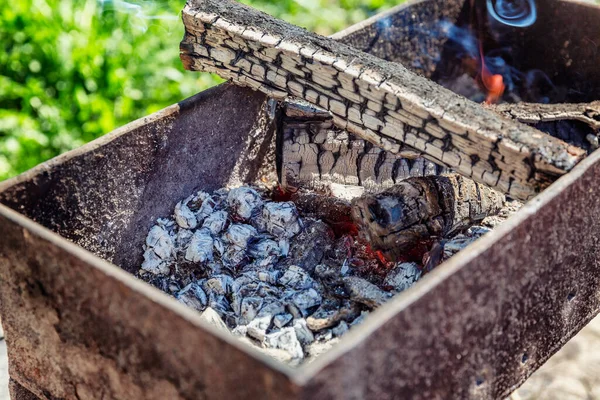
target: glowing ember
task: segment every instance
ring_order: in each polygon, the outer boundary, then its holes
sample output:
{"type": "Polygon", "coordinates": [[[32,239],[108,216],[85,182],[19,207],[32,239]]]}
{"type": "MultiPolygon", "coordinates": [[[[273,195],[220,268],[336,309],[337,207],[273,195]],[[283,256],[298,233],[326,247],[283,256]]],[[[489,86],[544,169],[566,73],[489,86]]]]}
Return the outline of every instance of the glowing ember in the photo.
{"type": "Polygon", "coordinates": [[[492,74],[486,65],[485,60],[483,56],[483,52],[484,51],[480,50],[481,68],[481,73],[480,77],[483,85],[487,92],[487,96],[485,102],[487,104],[495,104],[501,99],[505,89],[503,78],[502,74],[492,74]]]}

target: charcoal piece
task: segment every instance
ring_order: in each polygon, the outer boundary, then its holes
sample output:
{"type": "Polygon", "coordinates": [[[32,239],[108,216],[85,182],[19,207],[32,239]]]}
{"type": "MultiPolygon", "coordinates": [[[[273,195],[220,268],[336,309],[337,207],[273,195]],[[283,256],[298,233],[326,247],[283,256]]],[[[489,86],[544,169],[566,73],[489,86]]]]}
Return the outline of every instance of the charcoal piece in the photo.
{"type": "Polygon", "coordinates": [[[212,293],[224,296],[230,294],[234,282],[232,278],[228,275],[224,274],[220,274],[212,277],[203,281],[202,287],[206,293],[212,293]]]}
{"type": "Polygon", "coordinates": [[[311,192],[298,192],[292,196],[292,200],[303,217],[326,221],[326,222],[336,224],[352,221],[351,210],[351,202],[332,196],[327,196],[311,192]]]}
{"type": "Polygon", "coordinates": [[[303,317],[308,314],[308,309],[312,308],[319,305],[322,300],[321,296],[314,288],[310,288],[302,291],[293,291],[290,297],[290,301],[300,312],[303,317]]]}
{"type": "Polygon", "coordinates": [[[307,326],[313,331],[320,331],[334,326],[342,321],[352,321],[360,315],[360,308],[355,304],[347,301],[342,303],[332,299],[326,299],[314,313],[306,318],[307,326]]]}
{"type": "Polygon", "coordinates": [[[148,235],[146,239],[146,243],[147,247],[152,249],[157,256],[164,260],[168,260],[172,256],[174,252],[174,239],[171,235],[166,228],[160,225],[154,225],[150,230],[148,235]]]}
{"type": "Polygon", "coordinates": [[[263,341],[265,337],[267,331],[272,321],[273,316],[269,314],[258,316],[248,323],[247,328],[247,335],[259,341],[263,341]]]}
{"type": "Polygon", "coordinates": [[[225,250],[225,252],[222,256],[222,260],[225,266],[232,268],[235,268],[243,264],[247,257],[246,253],[244,249],[240,249],[236,247],[230,247],[225,250]]]}
{"type": "Polygon", "coordinates": [[[287,313],[281,313],[283,314],[279,314],[274,317],[273,322],[274,326],[278,328],[282,328],[292,321],[293,317],[291,314],[287,313]]]}
{"type": "Polygon", "coordinates": [[[228,205],[234,217],[240,220],[248,220],[256,210],[257,211],[263,205],[263,201],[259,193],[254,189],[247,187],[239,187],[229,191],[227,198],[228,205]]]}
{"type": "Polygon", "coordinates": [[[321,263],[327,251],[331,249],[334,243],[334,237],[333,233],[328,225],[321,221],[308,221],[303,231],[298,235],[294,239],[290,246],[290,253],[286,261],[290,265],[297,265],[312,274],[317,265],[321,263]]]}
{"type": "Polygon", "coordinates": [[[215,310],[208,306],[202,313],[200,317],[202,321],[224,332],[230,333],[230,331],[226,324],[223,321],[220,315],[215,310]]]}
{"type": "Polygon", "coordinates": [[[185,255],[185,259],[189,261],[196,262],[200,262],[200,263],[213,260],[213,239],[210,233],[207,229],[201,229],[196,231],[192,237],[186,252],[185,255]]]}
{"type": "Polygon", "coordinates": [[[260,347],[255,341],[248,337],[240,337],[239,340],[244,343],[250,346],[260,352],[278,361],[291,366],[295,366],[299,363],[300,359],[293,359],[292,355],[288,351],[280,349],[260,347]]]}
{"type": "Polygon", "coordinates": [[[248,325],[236,325],[235,328],[232,329],[231,332],[234,336],[240,337],[240,339],[244,338],[247,334],[248,329],[247,326],[248,325]]]}
{"type": "Polygon", "coordinates": [[[305,270],[295,265],[291,265],[284,271],[282,276],[279,278],[278,282],[280,285],[288,287],[297,290],[301,290],[310,288],[315,286],[315,282],[305,270]]]}
{"type": "Polygon", "coordinates": [[[154,275],[160,275],[169,274],[170,270],[168,263],[157,255],[153,250],[154,249],[148,248],[144,253],[144,260],[141,266],[142,270],[152,273],[154,275]]]}
{"type": "Polygon", "coordinates": [[[324,282],[328,284],[334,284],[340,277],[344,275],[342,272],[342,268],[344,264],[341,266],[331,263],[326,264],[320,264],[315,267],[314,271],[314,275],[318,278],[324,282]]]}
{"type": "Polygon", "coordinates": [[[276,284],[279,279],[281,275],[281,271],[273,269],[271,269],[267,270],[257,271],[257,277],[260,281],[265,282],[271,284],[276,284]]]}
{"type": "Polygon", "coordinates": [[[296,332],[296,336],[302,345],[307,345],[311,343],[315,340],[314,336],[310,329],[307,326],[306,320],[302,318],[294,320],[294,321],[292,326],[296,332]]]}
{"type": "Polygon", "coordinates": [[[210,199],[211,196],[207,193],[203,191],[198,191],[197,193],[189,197],[183,201],[186,205],[192,212],[197,213],[198,211],[206,200],[210,199]]]}
{"type": "Polygon", "coordinates": [[[203,201],[200,207],[196,213],[195,214],[198,224],[202,224],[206,218],[210,216],[215,210],[215,203],[209,196],[207,199],[203,201]]]}
{"type": "Polygon", "coordinates": [[[349,329],[349,326],[347,322],[343,321],[341,321],[338,325],[331,330],[332,334],[336,337],[340,337],[346,333],[349,329]]]}
{"type": "Polygon", "coordinates": [[[270,333],[266,335],[263,341],[263,345],[268,348],[272,348],[286,350],[295,359],[300,359],[304,358],[304,355],[301,344],[296,335],[294,328],[282,328],[281,330],[270,333]]]}
{"type": "Polygon", "coordinates": [[[273,297],[268,297],[263,299],[263,304],[258,313],[258,316],[270,315],[272,317],[281,314],[285,312],[285,307],[277,298],[273,297]]]}
{"type": "Polygon", "coordinates": [[[276,287],[263,282],[259,282],[258,287],[257,294],[262,297],[266,298],[267,297],[280,297],[281,295],[281,291],[280,289],[276,287]]]}
{"type": "Polygon", "coordinates": [[[259,297],[245,297],[241,302],[240,310],[238,318],[238,324],[246,325],[256,318],[261,307],[263,303],[263,299],[259,297]]]}
{"type": "Polygon", "coordinates": [[[178,251],[186,250],[194,234],[194,231],[182,228],[178,230],[178,231],[175,238],[175,243],[178,251]]]}
{"type": "Polygon", "coordinates": [[[190,209],[187,205],[187,201],[191,199],[186,199],[176,205],[174,212],[174,217],[176,222],[181,228],[188,229],[195,229],[198,223],[195,214],[190,209]]]}
{"type": "Polygon", "coordinates": [[[365,318],[370,314],[370,311],[362,311],[358,317],[353,321],[349,324],[352,326],[355,326],[360,324],[364,322],[365,318]]]}
{"type": "Polygon", "coordinates": [[[203,224],[203,228],[208,229],[214,237],[222,232],[226,225],[228,216],[227,212],[223,211],[216,211],[210,215],[204,220],[203,224]]]}
{"type": "Polygon", "coordinates": [[[250,256],[255,259],[266,259],[272,256],[277,256],[277,257],[281,255],[281,250],[278,243],[272,239],[266,238],[257,238],[251,241],[248,245],[247,251],[250,256]]]}
{"type": "Polygon", "coordinates": [[[298,212],[293,202],[272,202],[264,205],[262,215],[266,230],[271,234],[276,237],[291,238],[300,232],[301,228],[299,220],[298,212]]]}
{"type": "Polygon", "coordinates": [[[503,207],[505,199],[503,195],[483,185],[456,174],[442,176],[433,176],[410,178],[379,194],[368,194],[353,201],[353,217],[361,227],[360,232],[375,249],[380,250],[391,260],[398,260],[418,243],[435,237],[444,238],[466,229],[488,216],[498,214],[503,207]]]}
{"type": "Polygon", "coordinates": [[[317,333],[315,336],[315,340],[322,342],[324,342],[329,341],[333,339],[333,334],[331,329],[327,329],[317,333]]]}
{"type": "Polygon", "coordinates": [[[444,259],[447,259],[451,257],[468,246],[475,241],[490,231],[490,229],[485,227],[476,226],[471,228],[464,234],[460,234],[446,241],[444,247],[444,259]]]}
{"type": "Polygon", "coordinates": [[[223,273],[223,268],[222,263],[213,261],[214,262],[209,262],[206,267],[206,271],[210,274],[208,275],[211,276],[217,275],[223,273]]]}
{"type": "Polygon", "coordinates": [[[411,287],[421,276],[422,272],[416,263],[409,263],[398,263],[388,274],[384,280],[384,286],[391,288],[394,292],[398,293],[411,287]]]}
{"type": "Polygon", "coordinates": [[[225,244],[224,244],[222,239],[218,238],[214,238],[213,241],[213,246],[218,255],[222,256],[225,252],[225,244]]]}
{"type": "Polygon", "coordinates": [[[178,301],[187,306],[198,311],[203,311],[206,307],[208,303],[208,299],[205,293],[198,283],[192,282],[183,289],[177,293],[176,298],[178,301]]]}
{"type": "Polygon", "coordinates": [[[224,238],[226,242],[240,250],[246,250],[248,243],[251,239],[257,235],[256,229],[250,225],[244,224],[232,224],[225,233],[224,238]]]}
{"type": "Polygon", "coordinates": [[[311,362],[319,356],[330,350],[331,348],[339,342],[339,338],[333,338],[326,341],[316,341],[306,346],[306,353],[308,358],[308,362],[311,362]]]}
{"type": "Polygon", "coordinates": [[[391,293],[384,291],[375,285],[364,279],[353,276],[341,278],[343,285],[351,300],[371,308],[375,308],[386,302],[391,297],[391,293]]]}
{"type": "Polygon", "coordinates": [[[221,317],[225,317],[230,313],[231,307],[230,303],[225,296],[213,293],[207,293],[208,297],[208,306],[218,313],[221,317]]]}
{"type": "Polygon", "coordinates": [[[287,257],[289,254],[290,246],[290,242],[289,240],[285,238],[281,238],[278,242],[278,245],[280,249],[280,255],[283,257],[287,257]]]}

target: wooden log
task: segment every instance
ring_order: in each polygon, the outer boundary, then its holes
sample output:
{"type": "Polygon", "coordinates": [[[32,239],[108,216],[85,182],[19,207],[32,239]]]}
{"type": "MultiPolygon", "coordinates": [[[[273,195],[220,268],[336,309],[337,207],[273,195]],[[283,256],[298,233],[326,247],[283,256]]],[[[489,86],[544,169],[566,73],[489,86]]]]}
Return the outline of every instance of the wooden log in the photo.
{"type": "Polygon", "coordinates": [[[505,104],[490,106],[491,109],[507,117],[523,123],[535,126],[554,136],[566,141],[571,144],[592,151],[600,147],[600,100],[589,103],[553,104],[525,103],[505,104]],[[541,124],[547,125],[542,129],[541,124]],[[573,122],[579,122],[579,125],[573,122]]]}
{"type": "Polygon", "coordinates": [[[504,205],[505,197],[496,191],[457,174],[410,178],[387,190],[377,194],[366,194],[352,201],[352,214],[355,221],[360,227],[359,231],[376,250],[380,250],[392,260],[400,260],[404,253],[411,250],[416,244],[424,240],[445,238],[466,229],[487,217],[498,214],[504,205]]]}
{"type": "Polygon", "coordinates": [[[565,120],[570,120],[583,122],[596,132],[600,131],[600,101],[595,101],[590,103],[556,104],[525,103],[509,104],[503,104],[490,106],[491,109],[508,117],[519,121],[523,123],[532,124],[543,122],[549,122],[565,120]]]}
{"type": "Polygon", "coordinates": [[[586,152],[534,129],[502,117],[437,85],[425,78],[412,73],[400,64],[390,63],[337,42],[276,19],[230,0],[189,0],[183,12],[186,33],[181,44],[181,57],[186,69],[216,73],[241,85],[252,87],[280,100],[291,96],[303,99],[330,111],[335,125],[388,151],[399,153],[408,148],[421,152],[430,160],[451,168],[461,174],[493,187],[518,199],[529,199],[571,168],[584,157],[586,152]]]}
{"type": "Polygon", "coordinates": [[[293,101],[283,103],[283,114],[279,125],[277,157],[278,172],[281,186],[289,191],[294,192],[301,188],[329,192],[332,184],[361,186],[367,191],[378,191],[392,186],[398,182],[411,177],[433,175],[444,173],[446,169],[424,158],[405,153],[401,155],[388,152],[335,126],[330,114],[307,103],[293,101]]]}

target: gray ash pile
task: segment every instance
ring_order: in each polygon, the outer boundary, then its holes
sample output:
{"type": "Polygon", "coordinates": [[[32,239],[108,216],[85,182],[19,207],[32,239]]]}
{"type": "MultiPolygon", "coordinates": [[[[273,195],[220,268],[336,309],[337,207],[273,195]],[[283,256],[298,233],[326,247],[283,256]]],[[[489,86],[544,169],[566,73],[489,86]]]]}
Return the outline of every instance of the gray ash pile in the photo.
{"type": "MultiPolygon", "coordinates": [[[[146,240],[144,258],[138,277],[172,295],[182,303],[200,312],[206,321],[235,335],[277,359],[292,365],[311,359],[331,347],[351,327],[361,322],[368,313],[398,293],[412,286],[422,275],[421,256],[408,260],[390,262],[359,238],[350,218],[351,206],[349,202],[312,193],[293,195],[290,201],[273,201],[270,191],[249,187],[221,189],[211,194],[199,192],[177,204],[172,217],[159,219],[150,230],[146,240]]],[[[485,232],[485,228],[468,231],[456,243],[442,242],[440,262],[485,232]]]]}

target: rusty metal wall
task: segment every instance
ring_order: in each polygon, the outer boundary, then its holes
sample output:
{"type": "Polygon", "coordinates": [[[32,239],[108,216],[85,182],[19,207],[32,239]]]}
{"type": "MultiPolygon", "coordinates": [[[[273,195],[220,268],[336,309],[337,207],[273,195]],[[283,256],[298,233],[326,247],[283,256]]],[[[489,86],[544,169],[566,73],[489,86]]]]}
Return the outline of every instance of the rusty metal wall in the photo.
{"type": "Polygon", "coordinates": [[[276,367],[273,361],[239,349],[243,345],[234,338],[200,322],[199,315],[116,267],[107,263],[4,207],[0,205],[0,231],[4,232],[0,246],[0,277],[2,284],[0,295],[0,309],[8,347],[10,377],[41,398],[52,399],[175,399],[221,399],[230,396],[242,398],[277,398],[291,395],[295,389],[289,378],[289,369],[276,367]]]}
{"type": "MultiPolygon", "coordinates": [[[[184,399],[239,397],[276,397],[293,392],[288,369],[253,353],[240,350],[240,343],[204,327],[197,315],[163,294],[4,206],[0,206],[0,280],[0,308],[8,346],[11,377],[41,398],[184,399]]],[[[268,146],[268,132],[258,133],[253,129],[265,102],[264,96],[245,89],[225,85],[199,95],[183,103],[125,127],[116,133],[52,161],[4,185],[0,201],[99,255],[123,261],[123,267],[138,265],[145,233],[153,219],[169,212],[179,198],[201,185],[206,189],[222,187],[238,164],[250,178],[260,167],[261,153],[255,151],[253,165],[244,160],[244,150],[261,136],[268,146]]]]}
{"type": "MultiPolygon", "coordinates": [[[[266,97],[259,93],[229,85],[222,85],[199,94],[189,99],[130,124],[96,141],[41,165],[15,179],[0,183],[0,202],[17,211],[101,257],[131,272],[137,271],[142,260],[142,246],[146,232],[157,218],[169,216],[177,201],[200,188],[207,190],[220,188],[229,178],[248,146],[256,146],[254,158],[260,161],[270,144],[272,132],[263,132],[263,137],[251,131],[256,127],[261,115],[265,113],[266,97]]],[[[252,179],[261,163],[244,162],[248,179],[252,179]]]]}

